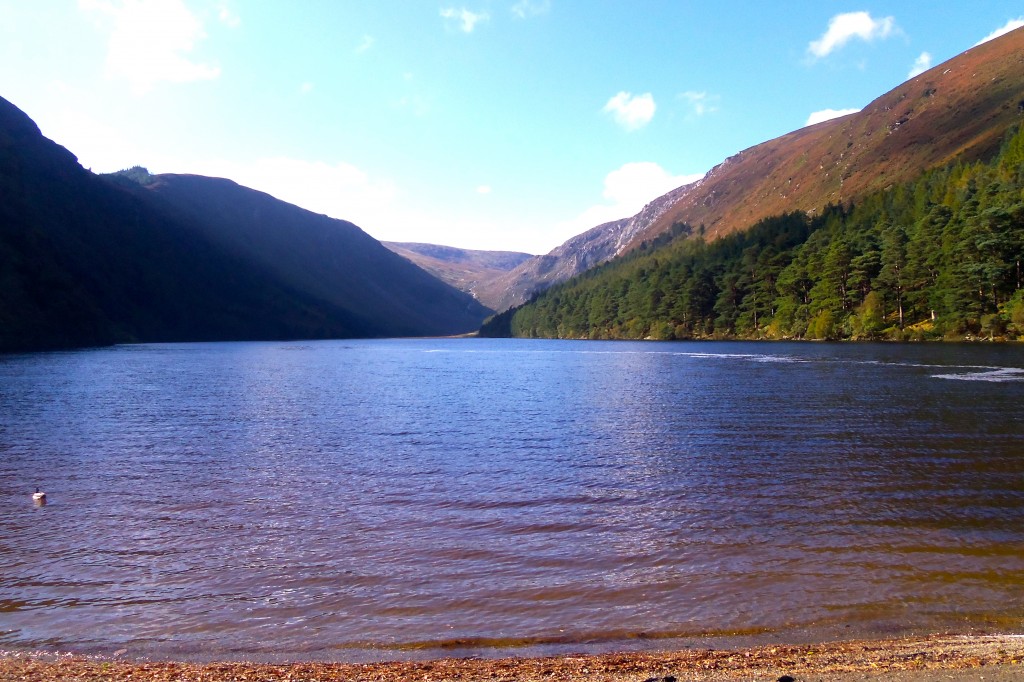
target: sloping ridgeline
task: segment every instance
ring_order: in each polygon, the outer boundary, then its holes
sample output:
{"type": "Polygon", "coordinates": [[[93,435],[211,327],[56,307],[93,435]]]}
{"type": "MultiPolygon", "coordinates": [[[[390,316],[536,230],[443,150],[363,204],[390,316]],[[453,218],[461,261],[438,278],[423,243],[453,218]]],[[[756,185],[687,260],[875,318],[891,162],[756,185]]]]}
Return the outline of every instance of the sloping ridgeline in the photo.
{"type": "Polygon", "coordinates": [[[859,112],[806,127],[746,149],[726,159],[698,181],[658,197],[633,217],[601,225],[573,238],[547,254],[532,259],[480,289],[482,300],[499,312],[528,300],[534,293],[656,239],[678,225],[704,226],[709,241],[749,228],[761,220],[796,210],[819,213],[829,204],[857,202],[872,193],[915,180],[921,172],[959,161],[969,162],[989,158],[998,151],[1005,129],[1021,120],[1021,99],[1024,94],[1024,28],[977,46],[905,82],[871,102],[859,112]]]}
{"type": "Polygon", "coordinates": [[[830,206],[817,215],[795,212],[762,220],[747,230],[709,243],[701,237],[665,236],[628,255],[544,292],[526,305],[491,319],[482,330],[483,335],[570,338],[910,339],[1024,338],[1024,125],[1010,130],[996,158],[925,172],[917,181],[868,195],[855,205],[830,206]]]}
{"type": "MultiPolygon", "coordinates": [[[[172,206],[152,201],[152,193],[126,181],[112,182],[84,170],[71,152],[42,136],[34,121],[4,99],[0,103],[0,352],[53,349],[126,342],[355,337],[466,331],[482,316],[468,297],[447,299],[459,312],[435,326],[421,325],[418,318],[403,319],[403,309],[391,307],[370,315],[347,305],[338,297],[329,299],[277,276],[254,260],[212,241],[196,222],[187,220],[172,206]]],[[[368,280],[366,290],[388,289],[390,271],[368,280]]]]}
{"type": "Polygon", "coordinates": [[[446,283],[387,248],[352,223],[314,213],[227,180],[200,176],[166,174],[151,176],[144,184],[142,193],[153,207],[165,207],[185,224],[224,251],[272,277],[331,306],[342,308],[373,322],[377,330],[373,336],[430,336],[459,334],[476,330],[490,311],[470,295],[446,283]]]}

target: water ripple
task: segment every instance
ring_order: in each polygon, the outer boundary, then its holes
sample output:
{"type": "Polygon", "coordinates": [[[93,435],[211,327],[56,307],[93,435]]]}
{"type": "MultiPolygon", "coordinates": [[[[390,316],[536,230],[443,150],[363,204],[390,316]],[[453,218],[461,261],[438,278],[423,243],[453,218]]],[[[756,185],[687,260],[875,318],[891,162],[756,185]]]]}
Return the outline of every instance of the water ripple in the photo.
{"type": "Polygon", "coordinates": [[[958,628],[1024,616],[1024,427],[1018,417],[1024,373],[1012,349],[998,347],[790,344],[659,344],[433,340],[330,343],[165,345],[0,358],[0,639],[5,648],[55,648],[169,657],[353,657],[355,651],[471,651],[474,647],[609,648],[652,645],[669,638],[833,628],[838,633],[958,628]],[[49,505],[34,508],[27,494],[37,485],[47,489],[49,505]]]}

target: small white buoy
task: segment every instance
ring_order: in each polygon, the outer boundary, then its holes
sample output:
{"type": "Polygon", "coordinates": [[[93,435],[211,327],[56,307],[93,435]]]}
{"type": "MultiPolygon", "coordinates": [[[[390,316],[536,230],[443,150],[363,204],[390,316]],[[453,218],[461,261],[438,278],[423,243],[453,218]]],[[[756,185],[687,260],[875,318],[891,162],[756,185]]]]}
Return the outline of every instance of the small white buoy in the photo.
{"type": "Polygon", "coordinates": [[[40,491],[38,486],[32,496],[33,501],[37,504],[42,505],[46,504],[46,493],[40,491]]]}

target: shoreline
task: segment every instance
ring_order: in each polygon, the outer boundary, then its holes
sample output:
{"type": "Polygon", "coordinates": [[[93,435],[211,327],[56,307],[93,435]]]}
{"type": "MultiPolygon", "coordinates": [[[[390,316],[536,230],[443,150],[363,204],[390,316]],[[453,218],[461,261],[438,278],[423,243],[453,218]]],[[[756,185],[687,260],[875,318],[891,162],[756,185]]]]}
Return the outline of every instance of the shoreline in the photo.
{"type": "Polygon", "coordinates": [[[202,663],[133,661],[52,653],[0,651],[0,682],[60,680],[150,681],[155,682],[242,680],[307,680],[363,682],[477,680],[516,680],[526,682],[578,679],[593,682],[661,682],[749,680],[846,682],[861,679],[924,682],[953,679],[1024,680],[1024,634],[966,635],[937,634],[932,636],[882,640],[857,640],[795,645],[766,645],[746,648],[677,650],[595,654],[570,654],[542,657],[460,658],[362,663],[311,662],[275,664],[239,662],[202,663]]]}

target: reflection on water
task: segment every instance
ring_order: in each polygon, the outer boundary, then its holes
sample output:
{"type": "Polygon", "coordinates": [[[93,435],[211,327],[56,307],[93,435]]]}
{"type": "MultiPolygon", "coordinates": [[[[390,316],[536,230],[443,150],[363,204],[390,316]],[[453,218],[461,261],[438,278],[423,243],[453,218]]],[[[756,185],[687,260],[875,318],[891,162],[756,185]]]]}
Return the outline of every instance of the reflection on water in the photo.
{"type": "Polygon", "coordinates": [[[665,639],[725,635],[805,637],[973,628],[1020,629],[1024,608],[1024,430],[1018,415],[1024,392],[1024,372],[1015,347],[777,344],[658,344],[476,340],[427,340],[331,343],[164,345],[0,358],[0,647],[69,649],[84,652],[203,658],[347,658],[453,647],[532,646],[534,651],[664,645],[665,639]],[[48,492],[48,506],[31,503],[35,485],[48,492]]]}

